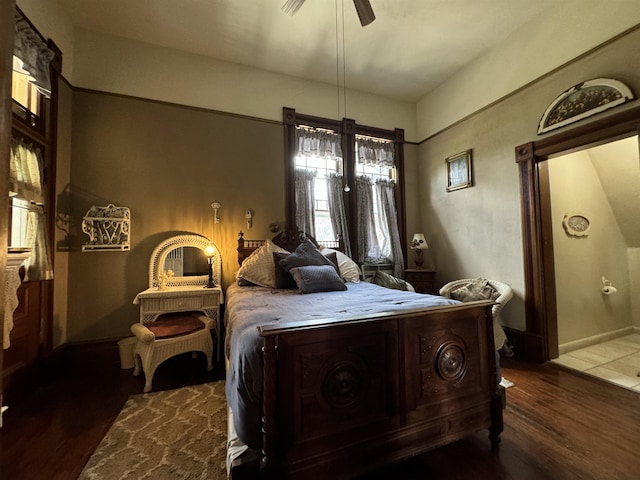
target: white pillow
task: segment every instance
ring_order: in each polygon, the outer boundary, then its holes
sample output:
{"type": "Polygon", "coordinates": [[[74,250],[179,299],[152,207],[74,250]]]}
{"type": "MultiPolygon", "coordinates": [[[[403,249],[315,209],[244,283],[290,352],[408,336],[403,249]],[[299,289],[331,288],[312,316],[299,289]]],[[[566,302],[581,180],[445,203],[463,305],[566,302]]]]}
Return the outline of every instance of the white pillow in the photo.
{"type": "Polygon", "coordinates": [[[248,257],[244,260],[236,275],[236,279],[241,277],[245,280],[264,287],[276,288],[275,269],[273,253],[289,253],[288,251],[276,245],[267,239],[264,245],[257,249],[248,257]]]}
{"type": "Polygon", "coordinates": [[[339,251],[321,246],[320,250],[325,256],[335,251],[338,262],[338,266],[340,271],[340,275],[345,282],[359,283],[362,273],[356,262],[343,253],[339,251]]]}

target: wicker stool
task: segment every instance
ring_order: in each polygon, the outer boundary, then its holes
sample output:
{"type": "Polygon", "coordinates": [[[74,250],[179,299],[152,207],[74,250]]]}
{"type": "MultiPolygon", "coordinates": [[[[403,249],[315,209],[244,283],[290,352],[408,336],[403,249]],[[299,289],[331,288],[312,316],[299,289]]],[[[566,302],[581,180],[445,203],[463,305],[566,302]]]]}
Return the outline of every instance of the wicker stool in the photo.
{"type": "Polygon", "coordinates": [[[144,393],[151,391],[153,375],[160,364],[169,358],[187,352],[203,352],[207,360],[207,370],[212,371],[213,343],[210,330],[214,325],[212,320],[201,312],[183,312],[178,314],[166,314],[158,316],[154,321],[145,324],[139,323],[131,325],[131,332],[136,336],[137,340],[134,351],[134,358],[135,366],[133,374],[138,375],[143,371],[145,375],[144,393]]]}

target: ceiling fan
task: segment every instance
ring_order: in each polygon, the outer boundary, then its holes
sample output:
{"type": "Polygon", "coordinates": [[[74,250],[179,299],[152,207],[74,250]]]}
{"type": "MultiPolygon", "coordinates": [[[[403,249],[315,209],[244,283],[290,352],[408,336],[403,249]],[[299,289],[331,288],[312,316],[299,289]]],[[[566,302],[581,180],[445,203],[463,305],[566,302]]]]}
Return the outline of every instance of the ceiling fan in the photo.
{"type": "MultiPolygon", "coordinates": [[[[369,0],[353,0],[354,5],[359,16],[360,22],[363,27],[373,22],[376,18],[369,0]]],[[[287,0],[287,2],[283,5],[282,10],[286,13],[293,15],[295,14],[305,1],[306,0],[287,0]]]]}

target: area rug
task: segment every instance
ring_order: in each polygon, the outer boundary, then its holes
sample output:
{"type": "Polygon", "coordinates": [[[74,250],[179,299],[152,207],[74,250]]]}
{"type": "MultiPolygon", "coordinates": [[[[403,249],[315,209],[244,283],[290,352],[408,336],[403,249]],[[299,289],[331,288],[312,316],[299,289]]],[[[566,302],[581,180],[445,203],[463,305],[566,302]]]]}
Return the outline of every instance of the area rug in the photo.
{"type": "Polygon", "coordinates": [[[201,385],[190,386],[174,390],[131,396],[79,476],[78,480],[184,480],[188,479],[209,480],[226,479],[225,457],[226,453],[227,419],[224,381],[220,381],[201,385]]]}

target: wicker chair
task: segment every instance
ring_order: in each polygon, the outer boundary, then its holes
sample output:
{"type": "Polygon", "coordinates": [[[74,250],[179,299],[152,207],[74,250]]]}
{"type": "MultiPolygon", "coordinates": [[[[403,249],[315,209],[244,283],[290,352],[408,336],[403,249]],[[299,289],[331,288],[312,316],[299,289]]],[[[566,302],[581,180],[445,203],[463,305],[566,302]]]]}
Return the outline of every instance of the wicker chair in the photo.
{"type": "MultiPolygon", "coordinates": [[[[487,282],[500,294],[495,300],[496,304],[493,306],[492,311],[495,348],[498,350],[503,349],[504,353],[509,356],[513,354],[511,349],[507,343],[507,338],[501,325],[500,312],[513,295],[512,288],[508,285],[498,281],[487,279],[487,282]]],[[[451,298],[451,292],[459,288],[478,280],[469,278],[452,281],[444,285],[439,292],[441,296],[451,298]]]]}
{"type": "Polygon", "coordinates": [[[137,376],[143,371],[145,375],[144,393],[150,392],[152,388],[152,382],[155,371],[162,362],[176,355],[188,352],[203,352],[207,360],[207,370],[212,371],[213,343],[210,330],[214,327],[214,320],[201,313],[193,312],[184,312],[177,315],[161,315],[154,321],[146,323],[136,323],[131,326],[131,332],[138,338],[134,351],[134,358],[135,366],[133,374],[137,376]]]}

